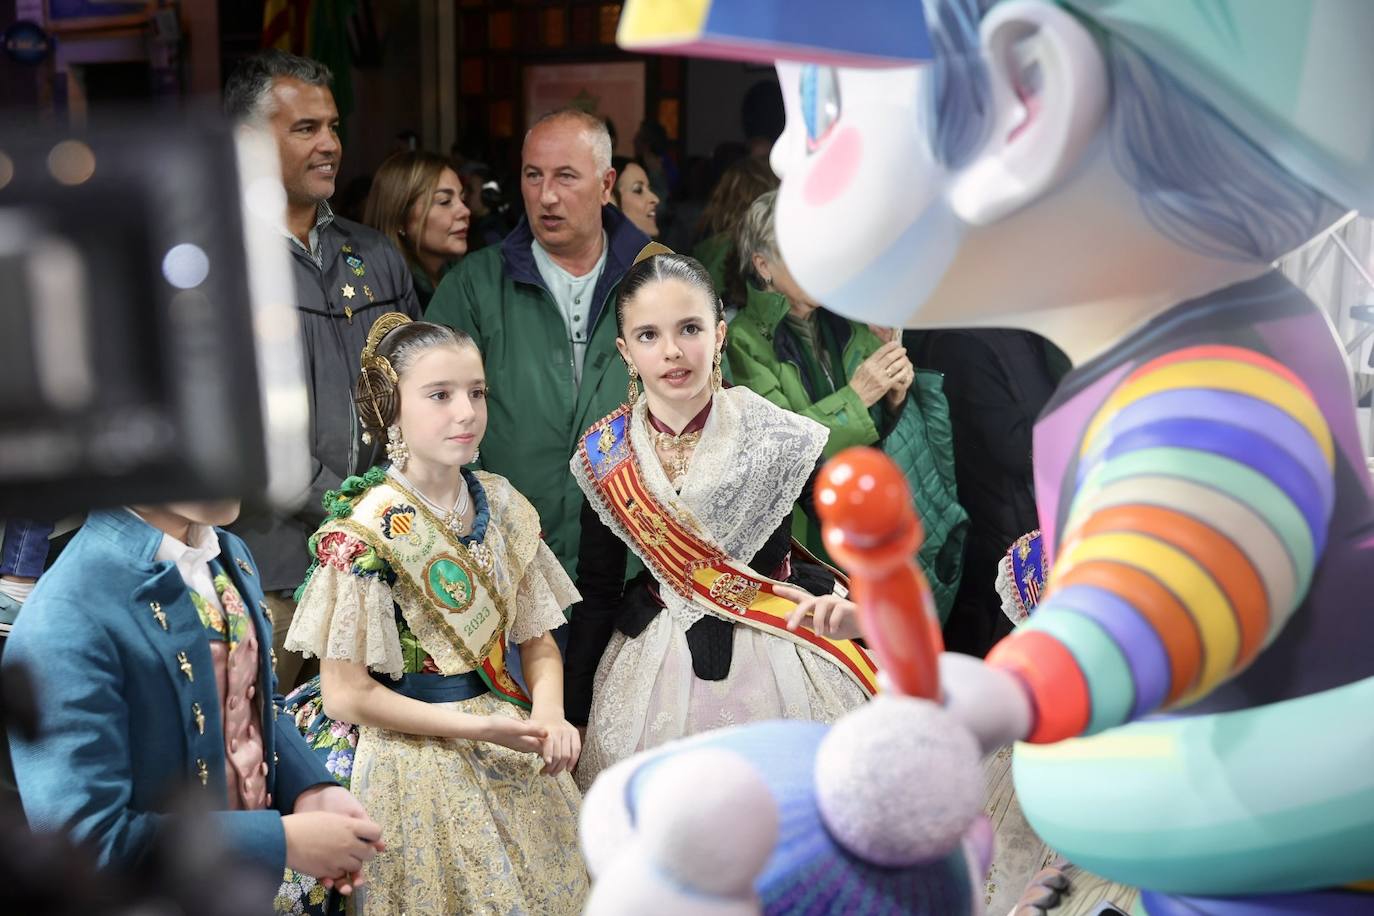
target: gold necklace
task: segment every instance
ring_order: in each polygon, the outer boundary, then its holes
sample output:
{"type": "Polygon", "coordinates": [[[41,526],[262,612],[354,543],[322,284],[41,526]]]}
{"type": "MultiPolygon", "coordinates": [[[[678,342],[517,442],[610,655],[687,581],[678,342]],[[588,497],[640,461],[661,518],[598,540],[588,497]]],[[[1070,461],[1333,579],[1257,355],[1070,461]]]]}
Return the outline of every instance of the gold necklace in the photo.
{"type": "Polygon", "coordinates": [[[649,424],[646,414],[646,422],[656,450],[666,452],[668,456],[666,461],[661,460],[670,483],[676,485],[680,478],[685,475],[695,447],[701,438],[701,430],[676,435],[671,433],[659,431],[649,424]]]}
{"type": "Polygon", "coordinates": [[[446,510],[427,496],[397,469],[393,465],[392,470],[430,509],[433,513],[441,518],[444,526],[457,536],[461,537],[465,534],[466,524],[464,517],[470,505],[470,495],[465,479],[460,478],[460,490],[452,509],[446,510]]]}

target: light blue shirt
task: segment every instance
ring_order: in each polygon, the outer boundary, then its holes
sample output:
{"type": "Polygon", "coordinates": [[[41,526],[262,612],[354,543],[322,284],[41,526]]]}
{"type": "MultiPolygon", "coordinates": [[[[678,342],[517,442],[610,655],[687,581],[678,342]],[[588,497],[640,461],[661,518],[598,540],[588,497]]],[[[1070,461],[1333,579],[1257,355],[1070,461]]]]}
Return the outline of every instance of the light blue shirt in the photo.
{"type": "Polygon", "coordinates": [[[536,266],[546,286],[552,295],[563,317],[573,355],[574,378],[579,386],[589,337],[588,327],[590,310],[593,306],[592,297],[607,260],[609,242],[603,230],[602,254],[590,272],[577,278],[555,263],[536,239],[530,243],[536,266]]]}

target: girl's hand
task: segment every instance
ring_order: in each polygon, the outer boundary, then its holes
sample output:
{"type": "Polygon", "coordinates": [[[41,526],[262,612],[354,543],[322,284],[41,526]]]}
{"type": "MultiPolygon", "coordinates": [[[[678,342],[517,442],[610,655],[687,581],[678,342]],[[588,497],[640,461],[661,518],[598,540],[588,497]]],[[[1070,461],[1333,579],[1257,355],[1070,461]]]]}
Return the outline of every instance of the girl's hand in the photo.
{"type": "Polygon", "coordinates": [[[530,723],[537,723],[545,729],[547,734],[541,751],[545,764],[542,774],[553,776],[569,771],[575,766],[580,754],[582,739],[580,730],[566,721],[560,712],[556,714],[546,712],[536,709],[531,716],[530,723]]]}
{"type": "Polygon", "coordinates": [[[548,734],[547,729],[541,724],[532,720],[526,720],[497,715],[483,716],[479,731],[481,740],[500,745],[515,751],[542,755],[548,734]]]}
{"type": "Polygon", "coordinates": [[[775,586],[775,592],[780,596],[797,602],[797,608],[788,616],[787,629],[794,631],[804,623],[818,635],[832,639],[850,639],[859,638],[863,635],[859,627],[855,603],[836,595],[814,596],[803,590],[789,585],[775,586]]]}

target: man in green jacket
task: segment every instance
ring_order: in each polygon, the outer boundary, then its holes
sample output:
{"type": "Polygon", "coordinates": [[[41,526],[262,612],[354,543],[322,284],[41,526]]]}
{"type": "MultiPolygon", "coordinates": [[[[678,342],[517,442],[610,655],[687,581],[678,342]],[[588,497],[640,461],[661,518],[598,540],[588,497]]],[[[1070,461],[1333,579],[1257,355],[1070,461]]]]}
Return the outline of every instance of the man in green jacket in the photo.
{"type": "Polygon", "coordinates": [[[489,387],[489,421],[478,459],[482,467],[506,477],[539,511],[546,541],[570,574],[575,574],[583,497],[567,467],[580,433],[625,401],[628,376],[616,348],[615,292],[621,279],[649,239],[608,203],[616,175],[610,164],[612,146],[603,121],[579,111],[563,110],[542,117],[527,134],[522,151],[521,185],[526,215],[501,244],[470,254],[441,281],[424,317],[469,332],[482,350],[489,387]]]}

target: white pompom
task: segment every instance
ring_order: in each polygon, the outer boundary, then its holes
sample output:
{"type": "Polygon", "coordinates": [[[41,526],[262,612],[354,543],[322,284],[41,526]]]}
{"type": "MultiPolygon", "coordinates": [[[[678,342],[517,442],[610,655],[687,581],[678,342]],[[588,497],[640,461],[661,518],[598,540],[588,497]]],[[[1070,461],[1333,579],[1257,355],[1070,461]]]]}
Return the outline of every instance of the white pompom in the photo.
{"type": "Polygon", "coordinates": [[[900,867],[940,859],[958,846],[983,804],[983,776],[976,739],[957,719],[932,702],[896,695],[882,695],[838,721],[823,741],[817,755],[815,777],[817,801],[823,819],[835,839],[855,855],[878,865],[900,867]]]}
{"type": "Polygon", "coordinates": [[[584,800],[581,828],[582,844],[596,881],[584,912],[589,916],[756,916],[761,908],[752,884],[771,856],[778,835],[778,813],[772,795],[758,772],[739,755],[716,749],[678,751],[649,773],[636,801],[635,824],[631,827],[626,802],[629,781],[644,764],[643,756],[629,759],[601,773],[584,800]]]}
{"type": "Polygon", "coordinates": [[[758,771],[740,756],[723,750],[703,749],[678,754],[656,768],[639,797],[636,820],[641,843],[659,868],[679,884],[717,897],[752,899],[754,881],[766,864],[777,842],[779,817],[772,794],[758,771]]]}

